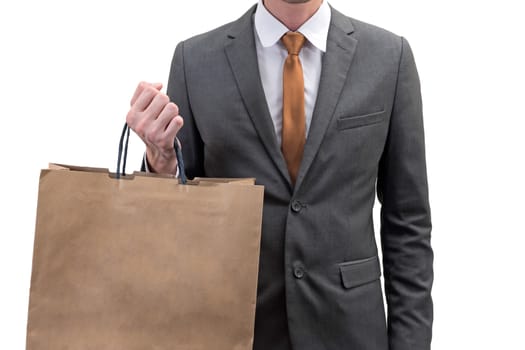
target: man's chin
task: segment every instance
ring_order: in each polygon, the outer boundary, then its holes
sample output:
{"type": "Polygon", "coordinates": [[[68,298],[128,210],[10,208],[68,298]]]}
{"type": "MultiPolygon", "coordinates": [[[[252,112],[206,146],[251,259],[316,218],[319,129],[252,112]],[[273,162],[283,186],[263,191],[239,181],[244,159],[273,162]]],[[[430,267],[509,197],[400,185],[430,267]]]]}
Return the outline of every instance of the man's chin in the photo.
{"type": "Polygon", "coordinates": [[[308,2],[311,0],[283,0],[284,2],[292,4],[299,4],[308,2]]]}

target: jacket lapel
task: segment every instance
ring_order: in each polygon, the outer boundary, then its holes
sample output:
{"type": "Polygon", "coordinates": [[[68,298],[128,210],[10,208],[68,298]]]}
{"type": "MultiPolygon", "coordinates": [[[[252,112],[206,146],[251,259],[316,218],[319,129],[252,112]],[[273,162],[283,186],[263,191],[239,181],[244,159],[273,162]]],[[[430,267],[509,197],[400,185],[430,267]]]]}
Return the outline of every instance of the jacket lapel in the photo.
{"type": "Polygon", "coordinates": [[[299,188],[313,161],[318,151],[329,124],[332,119],[343,88],[346,80],[348,71],[357,46],[357,40],[349,35],[353,32],[353,27],[349,19],[332,8],[332,15],[327,44],[327,49],[324,55],[322,70],[316,104],[314,110],[309,133],[306,142],[303,156],[295,188],[295,192],[299,188]]]}
{"type": "Polygon", "coordinates": [[[225,44],[225,51],[239,91],[245,106],[263,145],[281,174],[291,187],[290,179],[284,159],[278,145],[274,127],[268,108],[259,73],[252,17],[256,7],[254,6],[234,24],[225,44]]]}

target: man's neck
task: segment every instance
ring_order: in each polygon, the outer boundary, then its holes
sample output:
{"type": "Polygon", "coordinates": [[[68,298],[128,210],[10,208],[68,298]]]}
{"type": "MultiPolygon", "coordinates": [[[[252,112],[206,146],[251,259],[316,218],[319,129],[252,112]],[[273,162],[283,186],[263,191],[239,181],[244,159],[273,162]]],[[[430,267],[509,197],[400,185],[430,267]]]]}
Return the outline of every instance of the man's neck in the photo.
{"type": "Polygon", "coordinates": [[[290,31],[295,31],[311,17],[313,16],[322,4],[323,0],[312,0],[301,3],[290,3],[283,0],[263,0],[264,5],[270,13],[285,25],[290,31]]]}

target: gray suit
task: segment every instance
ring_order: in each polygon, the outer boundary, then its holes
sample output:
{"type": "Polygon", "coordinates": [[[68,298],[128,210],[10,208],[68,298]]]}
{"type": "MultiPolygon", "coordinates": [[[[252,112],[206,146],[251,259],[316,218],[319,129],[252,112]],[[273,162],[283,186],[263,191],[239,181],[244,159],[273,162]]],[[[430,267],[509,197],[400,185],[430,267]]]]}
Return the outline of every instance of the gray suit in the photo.
{"type": "Polygon", "coordinates": [[[431,295],[433,254],[430,243],[431,226],[427,187],[423,127],[419,80],[410,47],[404,39],[386,31],[344,16],[333,9],[318,97],[296,185],[292,188],[284,159],[278,145],[259,76],[252,19],[255,6],[238,20],[180,43],[175,52],[169,80],[168,95],[180,108],[185,124],[179,135],[183,147],[188,177],[255,177],[265,188],[265,196],[254,348],[258,350],[300,349],[421,350],[430,348],[433,313],[431,295]],[[376,187],[381,204],[381,237],[388,317],[385,318],[380,279],[380,268],[372,218],[376,187]]]}

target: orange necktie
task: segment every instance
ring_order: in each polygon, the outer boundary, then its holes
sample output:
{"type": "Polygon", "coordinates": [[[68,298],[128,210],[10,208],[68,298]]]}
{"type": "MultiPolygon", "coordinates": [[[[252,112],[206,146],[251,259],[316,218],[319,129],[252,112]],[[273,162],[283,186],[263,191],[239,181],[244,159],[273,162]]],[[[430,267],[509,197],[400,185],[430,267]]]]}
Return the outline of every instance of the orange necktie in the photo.
{"type": "Polygon", "coordinates": [[[305,37],[301,34],[297,32],[288,32],[281,39],[288,52],[283,69],[283,101],[282,150],[292,182],[295,184],[303,154],[306,135],[306,130],[304,92],[304,82],[302,66],[298,55],[305,42],[305,37]]]}

